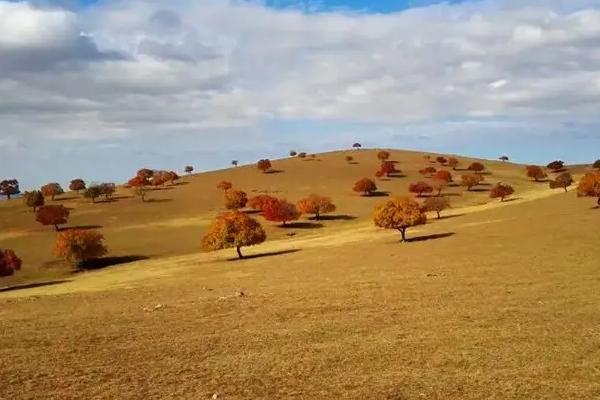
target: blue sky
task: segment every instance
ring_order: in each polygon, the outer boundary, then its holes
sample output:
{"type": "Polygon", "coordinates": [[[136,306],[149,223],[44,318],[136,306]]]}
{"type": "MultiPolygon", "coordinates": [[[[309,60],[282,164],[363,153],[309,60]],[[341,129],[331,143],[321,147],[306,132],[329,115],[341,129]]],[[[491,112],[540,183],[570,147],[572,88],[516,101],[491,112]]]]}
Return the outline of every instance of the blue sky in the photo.
{"type": "Polygon", "coordinates": [[[300,2],[284,0],[256,1],[206,0],[151,1],[147,0],[99,1],[92,6],[72,7],[76,0],[34,0],[30,2],[0,0],[0,146],[3,151],[0,178],[17,177],[27,189],[52,181],[66,182],[78,175],[89,181],[126,181],[139,167],[178,169],[191,163],[199,170],[227,167],[233,158],[248,164],[260,158],[285,156],[290,148],[316,152],[345,148],[357,140],[370,147],[393,147],[494,158],[505,152],[515,161],[544,164],[557,157],[573,163],[589,162],[600,157],[600,0],[487,0],[462,2],[334,0],[300,2]],[[418,12],[400,12],[410,7],[421,7],[418,12]]]}

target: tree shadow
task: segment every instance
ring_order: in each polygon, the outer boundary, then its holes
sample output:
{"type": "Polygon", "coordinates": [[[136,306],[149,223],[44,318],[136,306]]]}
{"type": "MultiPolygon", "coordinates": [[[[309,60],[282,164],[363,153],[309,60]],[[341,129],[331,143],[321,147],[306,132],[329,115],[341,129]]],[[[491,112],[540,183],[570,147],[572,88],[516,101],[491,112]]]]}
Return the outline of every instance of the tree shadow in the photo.
{"type": "Polygon", "coordinates": [[[241,259],[237,257],[229,258],[228,257],[227,261],[240,261],[258,258],[275,256],[280,255],[282,255],[294,253],[301,251],[301,249],[290,249],[286,250],[282,250],[256,254],[248,255],[245,256],[241,259]]]}
{"type": "Polygon", "coordinates": [[[355,161],[354,161],[352,162],[347,163],[353,165],[357,165],[360,163],[355,161]]]}
{"type": "Polygon", "coordinates": [[[253,210],[244,210],[243,213],[246,214],[252,215],[253,214],[257,214],[261,213],[261,210],[257,210],[251,209],[253,210]]]}
{"type": "Polygon", "coordinates": [[[362,197],[388,197],[390,193],[391,192],[385,191],[375,191],[368,195],[362,197]]]}
{"type": "Polygon", "coordinates": [[[12,291],[28,289],[33,288],[49,286],[70,282],[72,280],[64,279],[65,280],[60,280],[41,282],[22,284],[14,285],[6,287],[0,288],[0,292],[8,292],[12,291]]]}
{"type": "Polygon", "coordinates": [[[472,189],[468,191],[471,192],[475,192],[473,193],[482,192],[488,192],[489,190],[490,189],[480,188],[472,188],[472,189]]]}
{"type": "Polygon", "coordinates": [[[488,182],[482,182],[477,185],[479,186],[492,186],[492,184],[488,182]]]}
{"type": "Polygon", "coordinates": [[[97,270],[112,266],[130,263],[149,259],[149,257],[140,255],[132,255],[130,256],[121,256],[107,257],[89,260],[81,263],[79,266],[81,270],[97,270]]]}
{"type": "Polygon", "coordinates": [[[388,177],[393,178],[403,178],[407,176],[402,173],[391,173],[393,174],[389,174],[388,177]]]}
{"type": "Polygon", "coordinates": [[[510,197],[512,198],[508,198],[501,202],[505,203],[519,200],[522,198],[518,197],[510,197]]]}
{"type": "Polygon", "coordinates": [[[449,237],[455,235],[455,232],[447,232],[449,233],[438,234],[434,234],[422,236],[411,238],[406,239],[406,241],[410,243],[413,242],[419,242],[432,240],[444,238],[449,237]]]}
{"type": "MultiPolygon", "coordinates": [[[[345,220],[343,221],[353,220],[357,219],[357,217],[349,215],[321,215],[319,219],[323,221],[328,221],[345,220]]],[[[314,220],[315,218],[316,217],[312,217],[309,219],[314,220]]]]}
{"type": "Polygon", "coordinates": [[[100,225],[79,225],[77,226],[72,226],[61,228],[60,231],[79,230],[87,230],[100,229],[104,227],[100,225]]]}
{"type": "Polygon", "coordinates": [[[148,203],[162,203],[171,202],[174,200],[170,199],[148,199],[143,202],[148,203]]]}
{"type": "Polygon", "coordinates": [[[462,196],[462,193],[443,193],[442,192],[441,197],[455,197],[462,196]]]}
{"type": "Polygon", "coordinates": [[[281,228],[290,229],[295,229],[293,228],[302,229],[315,229],[322,228],[323,224],[318,223],[304,222],[291,222],[293,223],[288,223],[285,225],[280,226],[281,228]]]}
{"type": "Polygon", "coordinates": [[[70,197],[65,197],[55,198],[54,201],[66,201],[75,200],[81,198],[78,196],[68,196],[70,197]]]}
{"type": "Polygon", "coordinates": [[[267,171],[266,170],[265,174],[277,174],[285,172],[283,170],[275,169],[271,169],[267,171]]]}
{"type": "Polygon", "coordinates": [[[534,180],[533,183],[541,184],[539,183],[547,183],[551,181],[548,179],[542,179],[540,180],[536,180],[538,181],[534,180]]]}
{"type": "Polygon", "coordinates": [[[179,181],[181,182],[177,182],[172,185],[175,186],[187,185],[190,183],[186,181],[179,181]]]}
{"type": "Polygon", "coordinates": [[[154,191],[173,190],[176,188],[173,186],[165,186],[163,187],[153,187],[149,190],[154,191]]]}
{"type": "Polygon", "coordinates": [[[463,213],[459,214],[447,215],[443,215],[438,219],[436,220],[442,220],[454,218],[460,217],[466,215],[463,213]]]}
{"type": "Polygon", "coordinates": [[[134,197],[135,196],[126,196],[122,195],[120,196],[113,196],[107,201],[114,202],[119,200],[130,199],[134,197]]]}

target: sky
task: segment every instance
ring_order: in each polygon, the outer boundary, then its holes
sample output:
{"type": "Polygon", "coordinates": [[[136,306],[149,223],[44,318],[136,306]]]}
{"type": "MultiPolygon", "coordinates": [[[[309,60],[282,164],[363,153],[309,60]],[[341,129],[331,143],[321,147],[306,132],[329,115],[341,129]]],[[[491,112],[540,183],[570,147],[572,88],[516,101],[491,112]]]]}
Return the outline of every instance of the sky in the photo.
{"type": "Polygon", "coordinates": [[[181,170],[188,163],[200,170],[227,168],[233,158],[247,164],[266,157],[283,158],[291,148],[312,153],[350,147],[356,140],[366,147],[390,147],[495,158],[504,153],[517,162],[545,164],[556,158],[572,163],[590,162],[600,157],[600,0],[467,0],[463,1],[321,0],[180,0],[171,2],[152,0],[54,0],[0,1],[0,178],[18,178],[25,190],[53,180],[65,184],[77,176],[89,181],[125,181],[141,167],[181,170]]]}

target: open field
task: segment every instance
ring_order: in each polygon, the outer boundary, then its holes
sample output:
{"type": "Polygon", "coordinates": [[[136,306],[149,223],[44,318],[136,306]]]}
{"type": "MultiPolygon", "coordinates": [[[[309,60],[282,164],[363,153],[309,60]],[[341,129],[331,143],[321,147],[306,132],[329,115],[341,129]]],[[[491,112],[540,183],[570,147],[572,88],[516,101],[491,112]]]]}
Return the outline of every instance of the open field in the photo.
{"type": "MultiPolygon", "coordinates": [[[[112,256],[148,259],[75,275],[51,257],[53,233],[36,225],[31,212],[16,201],[0,205],[0,246],[14,248],[24,259],[23,270],[1,283],[8,286],[44,282],[48,284],[0,292],[0,398],[203,399],[268,399],[595,399],[600,398],[600,267],[598,254],[600,215],[593,201],[528,181],[520,165],[485,162],[491,172],[485,183],[506,182],[516,187],[515,200],[503,203],[488,198],[486,191],[468,193],[461,187],[448,188],[453,206],[442,219],[409,230],[410,243],[399,244],[397,232],[374,229],[370,218],[373,206],[386,197],[361,198],[350,190],[356,179],[373,175],[378,163],[373,150],[320,154],[317,161],[284,160],[273,163],[280,173],[261,174],[252,166],[185,177],[185,184],[149,194],[158,201],[142,204],[123,191],[114,203],[90,204],[67,193],[59,201],[73,208],[70,226],[101,226],[112,256]],[[338,207],[336,219],[284,229],[267,222],[269,241],[245,251],[254,257],[233,262],[234,250],[199,254],[199,240],[207,225],[221,209],[222,197],[214,185],[223,178],[251,194],[265,191],[295,201],[311,192],[331,196],[338,207]],[[358,164],[347,164],[343,157],[350,152],[358,164]]],[[[421,153],[391,151],[406,176],[377,182],[383,192],[405,194],[409,182],[420,179],[416,171],[426,165],[421,153]]]]}

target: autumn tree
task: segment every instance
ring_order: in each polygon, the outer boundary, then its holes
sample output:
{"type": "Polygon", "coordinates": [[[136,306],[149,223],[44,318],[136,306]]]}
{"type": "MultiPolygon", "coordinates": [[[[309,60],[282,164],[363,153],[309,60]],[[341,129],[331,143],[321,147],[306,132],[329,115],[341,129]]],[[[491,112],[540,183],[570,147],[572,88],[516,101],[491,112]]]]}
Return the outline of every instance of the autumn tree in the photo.
{"type": "Polygon", "coordinates": [[[509,161],[509,157],[505,155],[503,155],[499,157],[499,160],[503,162],[505,162],[509,161]]]}
{"type": "Polygon", "coordinates": [[[146,178],[142,176],[136,176],[128,181],[128,185],[132,188],[133,194],[138,197],[145,203],[145,200],[148,189],[147,187],[150,185],[150,181],[146,178]]]}
{"type": "Polygon", "coordinates": [[[9,249],[2,250],[0,247],[0,277],[4,277],[13,275],[15,271],[17,271],[21,269],[22,262],[20,258],[16,256],[13,250],[9,249]]]}
{"type": "Polygon", "coordinates": [[[70,182],[69,189],[78,193],[79,194],[81,190],[85,190],[86,189],[86,185],[84,180],[80,178],[76,178],[78,179],[74,179],[70,182]]]}
{"type": "Polygon", "coordinates": [[[305,152],[302,152],[298,153],[297,157],[303,159],[305,159],[307,157],[307,153],[305,152]]]}
{"type": "Polygon", "coordinates": [[[468,191],[471,191],[473,187],[474,187],[480,184],[483,180],[483,176],[478,174],[466,174],[461,176],[461,185],[467,187],[468,191]]]}
{"type": "Polygon", "coordinates": [[[42,206],[46,203],[43,194],[39,191],[35,190],[33,191],[29,191],[25,192],[23,196],[24,202],[26,206],[32,208],[32,212],[36,212],[37,208],[42,206]]]}
{"type": "Polygon", "coordinates": [[[5,196],[9,201],[11,198],[11,196],[17,195],[20,193],[18,180],[14,179],[6,179],[1,181],[0,182],[0,196],[5,196]]]}
{"type": "Polygon", "coordinates": [[[456,170],[456,169],[460,163],[458,159],[455,157],[448,157],[447,163],[449,167],[450,167],[454,170],[456,170]]]}
{"type": "Polygon", "coordinates": [[[167,171],[167,181],[170,182],[171,185],[175,185],[175,182],[180,179],[180,176],[174,171],[167,171]]]}
{"type": "Polygon", "coordinates": [[[229,211],[218,216],[210,226],[207,233],[202,239],[202,249],[209,251],[214,251],[229,248],[235,248],[240,259],[244,258],[240,248],[250,246],[262,243],[266,240],[266,233],[258,221],[241,212],[233,211],[229,211]]]}
{"type": "Polygon", "coordinates": [[[527,177],[531,178],[538,182],[547,177],[547,175],[541,167],[534,165],[528,165],[530,166],[526,166],[526,173],[527,177]]]}
{"type": "Polygon", "coordinates": [[[357,142],[353,144],[352,147],[356,150],[360,150],[362,146],[360,143],[357,142]]]}
{"type": "Polygon", "coordinates": [[[420,169],[418,172],[422,175],[428,177],[429,177],[436,173],[437,171],[435,167],[434,167],[431,166],[420,169]]]}
{"type": "Polygon", "coordinates": [[[356,182],[353,188],[353,191],[360,193],[364,196],[369,196],[373,194],[377,189],[375,182],[368,178],[363,178],[356,182]]]}
{"type": "Polygon", "coordinates": [[[353,162],[354,159],[353,156],[348,155],[346,156],[345,157],[346,162],[350,163],[353,162]]]}
{"type": "Polygon", "coordinates": [[[564,172],[560,174],[559,174],[554,180],[550,181],[550,188],[563,188],[565,192],[568,192],[568,187],[572,185],[574,182],[574,180],[572,176],[569,172],[564,172]]]}
{"type": "Polygon", "coordinates": [[[254,210],[264,211],[263,210],[264,208],[267,203],[278,201],[278,199],[272,196],[262,194],[253,197],[248,200],[247,205],[249,207],[254,210]]]}
{"type": "Polygon", "coordinates": [[[596,197],[598,206],[600,207],[600,171],[596,172],[587,173],[583,176],[579,182],[577,189],[577,195],[580,197],[596,197]]]}
{"type": "Polygon", "coordinates": [[[409,187],[409,192],[413,193],[417,195],[417,197],[422,197],[424,193],[432,193],[433,191],[433,187],[429,184],[423,181],[418,181],[420,182],[415,182],[410,184],[409,187]]]}
{"type": "Polygon", "coordinates": [[[445,210],[450,207],[450,203],[448,197],[430,197],[425,200],[423,207],[423,211],[430,212],[436,212],[437,216],[437,220],[441,218],[441,212],[445,210]]]}
{"type": "Polygon", "coordinates": [[[298,153],[294,150],[290,150],[289,155],[291,157],[295,157],[297,154],[298,153]]]}
{"type": "Polygon", "coordinates": [[[433,179],[431,183],[431,184],[433,191],[437,193],[437,196],[440,196],[442,191],[447,187],[449,183],[446,180],[442,179],[433,179]]]}
{"type": "Polygon", "coordinates": [[[231,182],[227,181],[220,181],[216,186],[217,189],[222,191],[226,191],[232,188],[233,186],[231,182]]]}
{"type": "Polygon", "coordinates": [[[376,172],[376,176],[379,177],[385,176],[389,177],[393,174],[397,174],[402,172],[400,170],[396,169],[395,162],[391,161],[383,161],[380,166],[379,170],[376,172]]]}
{"type": "Polygon", "coordinates": [[[506,199],[504,198],[511,196],[514,192],[514,190],[512,186],[507,184],[501,183],[496,183],[498,184],[494,185],[490,191],[490,198],[500,198],[502,203],[506,199]]]}
{"type": "Polygon", "coordinates": [[[330,213],[336,211],[336,206],[332,203],[331,198],[318,195],[312,194],[298,201],[297,206],[300,211],[304,214],[314,214],[314,219],[319,220],[321,215],[330,213]]]}
{"type": "Polygon", "coordinates": [[[564,169],[564,162],[560,160],[556,160],[547,164],[547,168],[553,172],[562,172],[560,171],[564,169]]]}
{"type": "Polygon", "coordinates": [[[263,203],[262,214],[266,220],[276,222],[281,222],[283,226],[286,226],[287,222],[298,220],[301,215],[296,206],[284,199],[278,199],[275,201],[270,201],[263,203]]]}
{"type": "Polygon", "coordinates": [[[425,224],[427,220],[426,216],[418,202],[406,196],[391,199],[376,207],[374,213],[374,222],[376,226],[388,229],[396,229],[400,231],[403,243],[406,241],[406,230],[410,227],[418,225],[425,224]]]}
{"type": "Polygon", "coordinates": [[[447,182],[452,182],[452,176],[450,172],[445,170],[440,170],[436,172],[434,176],[434,179],[444,180],[447,182]]]}
{"type": "Polygon", "coordinates": [[[65,259],[74,264],[74,266],[79,266],[84,262],[101,257],[107,254],[107,249],[103,243],[104,238],[103,235],[94,230],[75,229],[71,229],[59,233],[56,240],[54,248],[54,254],[59,258],[65,259]]]}
{"type": "Polygon", "coordinates": [[[480,173],[484,171],[485,170],[485,166],[482,163],[478,162],[474,162],[470,164],[468,168],[469,170],[476,173],[480,173]]]}
{"type": "Polygon", "coordinates": [[[146,179],[151,180],[154,175],[154,172],[156,171],[147,168],[143,168],[139,170],[138,170],[136,174],[137,177],[141,177],[142,179],[146,179]]]}
{"type": "Polygon", "coordinates": [[[247,194],[241,190],[237,190],[231,189],[226,191],[224,195],[225,201],[225,208],[229,210],[235,210],[240,209],[245,207],[247,203],[247,194]]]}
{"type": "Polygon", "coordinates": [[[93,203],[95,203],[97,198],[99,198],[102,194],[102,188],[98,185],[91,185],[84,191],[83,196],[92,200],[93,203]]]}
{"type": "Polygon", "coordinates": [[[599,169],[600,171],[600,159],[598,160],[597,160],[592,164],[592,168],[597,169],[599,169]]]}
{"type": "Polygon", "coordinates": [[[379,151],[377,154],[377,158],[382,161],[388,160],[390,157],[390,153],[387,151],[379,151]]]}
{"type": "Polygon", "coordinates": [[[69,209],[61,205],[47,205],[39,208],[36,213],[36,221],[45,226],[54,226],[56,231],[60,231],[58,225],[66,224],[68,220],[70,213],[69,209]]]}
{"type": "Polygon", "coordinates": [[[49,183],[41,187],[41,189],[40,189],[42,193],[45,197],[50,197],[52,201],[53,200],[55,199],[55,196],[64,193],[64,192],[62,188],[59,183],[53,182],[54,183],[49,183]]]}
{"type": "Polygon", "coordinates": [[[189,165],[187,166],[186,166],[184,170],[188,175],[192,174],[193,170],[194,172],[194,167],[190,165],[189,165]]]}
{"type": "Polygon", "coordinates": [[[436,161],[440,164],[442,165],[446,165],[448,161],[446,157],[441,156],[437,156],[439,157],[436,157],[436,161]]]}
{"type": "Polygon", "coordinates": [[[264,173],[267,173],[272,167],[272,165],[269,159],[262,159],[257,162],[257,168],[264,173]]]}

